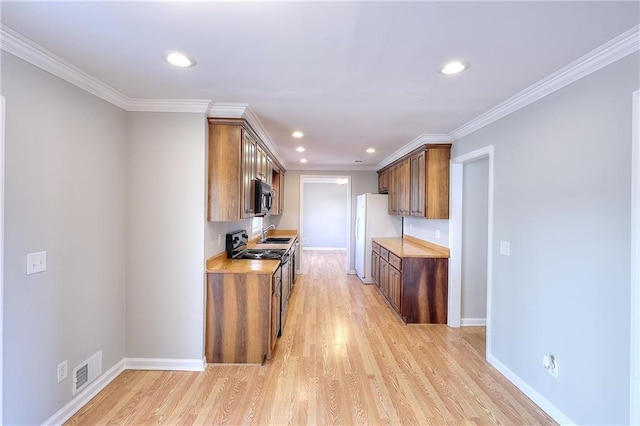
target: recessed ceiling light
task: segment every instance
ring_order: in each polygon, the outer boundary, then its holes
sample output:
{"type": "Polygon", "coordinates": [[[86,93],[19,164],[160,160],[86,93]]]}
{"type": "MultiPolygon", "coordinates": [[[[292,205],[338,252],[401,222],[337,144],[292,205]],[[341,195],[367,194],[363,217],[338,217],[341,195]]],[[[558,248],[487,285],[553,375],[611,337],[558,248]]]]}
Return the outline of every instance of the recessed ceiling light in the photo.
{"type": "Polygon", "coordinates": [[[461,72],[469,68],[469,62],[454,61],[450,61],[440,68],[440,72],[447,75],[456,74],[461,72]]]}
{"type": "Polygon", "coordinates": [[[195,60],[182,53],[178,52],[168,52],[165,57],[166,61],[175,66],[180,67],[191,67],[197,64],[195,60]]]}
{"type": "Polygon", "coordinates": [[[307,161],[307,159],[304,159],[304,158],[299,161],[302,163],[306,163],[307,161]]]}
{"type": "Polygon", "coordinates": [[[301,138],[305,135],[303,133],[299,131],[296,131],[292,133],[292,136],[296,138],[301,138]]]}
{"type": "Polygon", "coordinates": [[[301,153],[304,152],[305,152],[305,148],[303,147],[298,147],[297,146],[296,151],[301,153]]]}
{"type": "Polygon", "coordinates": [[[370,154],[375,152],[375,149],[373,148],[369,148],[365,151],[368,153],[370,153],[370,154]]]}

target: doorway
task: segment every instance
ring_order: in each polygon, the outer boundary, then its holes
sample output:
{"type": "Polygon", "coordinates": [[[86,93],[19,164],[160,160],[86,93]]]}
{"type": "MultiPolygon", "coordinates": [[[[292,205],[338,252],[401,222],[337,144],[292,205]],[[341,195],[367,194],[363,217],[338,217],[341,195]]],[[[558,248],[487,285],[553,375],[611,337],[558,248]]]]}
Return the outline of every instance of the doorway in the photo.
{"type": "Polygon", "coordinates": [[[300,240],[302,251],[306,249],[325,250],[346,250],[346,272],[350,270],[349,260],[351,256],[351,177],[340,175],[300,175],[300,240]]]}
{"type": "Polygon", "coordinates": [[[488,162],[486,169],[486,177],[487,181],[486,190],[487,197],[486,232],[486,244],[484,252],[486,252],[486,318],[485,322],[486,328],[486,344],[485,355],[487,359],[491,353],[491,338],[492,334],[491,323],[492,271],[493,221],[494,153],[494,146],[488,146],[452,159],[450,176],[451,190],[451,206],[449,228],[450,242],[450,264],[449,273],[450,279],[448,297],[448,315],[447,324],[451,327],[460,327],[462,315],[462,292],[463,250],[462,243],[463,239],[464,185],[464,179],[465,165],[484,159],[488,162]]]}
{"type": "Polygon", "coordinates": [[[486,326],[487,271],[488,203],[488,156],[463,164],[463,184],[461,260],[461,326],[486,326]]]}

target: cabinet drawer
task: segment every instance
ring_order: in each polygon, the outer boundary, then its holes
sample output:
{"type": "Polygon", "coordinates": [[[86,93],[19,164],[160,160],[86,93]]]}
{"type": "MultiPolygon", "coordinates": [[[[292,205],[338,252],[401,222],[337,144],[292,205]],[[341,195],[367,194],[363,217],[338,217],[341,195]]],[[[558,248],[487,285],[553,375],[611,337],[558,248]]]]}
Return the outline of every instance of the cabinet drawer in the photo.
{"type": "Polygon", "coordinates": [[[372,243],[372,252],[377,253],[379,253],[380,246],[377,243],[373,242],[372,243]]]}
{"type": "Polygon", "coordinates": [[[393,254],[394,253],[389,253],[388,256],[388,261],[392,266],[398,270],[402,270],[402,259],[393,254]]]}
{"type": "Polygon", "coordinates": [[[388,260],[389,252],[388,250],[380,246],[379,251],[380,258],[386,261],[388,260]]]}

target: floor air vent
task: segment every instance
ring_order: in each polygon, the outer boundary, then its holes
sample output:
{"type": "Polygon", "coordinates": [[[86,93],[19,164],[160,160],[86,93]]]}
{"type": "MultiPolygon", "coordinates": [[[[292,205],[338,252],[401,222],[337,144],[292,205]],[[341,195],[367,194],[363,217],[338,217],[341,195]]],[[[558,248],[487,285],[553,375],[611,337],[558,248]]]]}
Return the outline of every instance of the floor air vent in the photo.
{"type": "Polygon", "coordinates": [[[99,351],[87,360],[74,368],[72,378],[73,376],[73,393],[74,395],[82,390],[90,383],[102,374],[102,351],[99,351]]]}
{"type": "Polygon", "coordinates": [[[75,375],[75,388],[76,390],[88,383],[88,364],[84,364],[76,370],[75,375]]]}

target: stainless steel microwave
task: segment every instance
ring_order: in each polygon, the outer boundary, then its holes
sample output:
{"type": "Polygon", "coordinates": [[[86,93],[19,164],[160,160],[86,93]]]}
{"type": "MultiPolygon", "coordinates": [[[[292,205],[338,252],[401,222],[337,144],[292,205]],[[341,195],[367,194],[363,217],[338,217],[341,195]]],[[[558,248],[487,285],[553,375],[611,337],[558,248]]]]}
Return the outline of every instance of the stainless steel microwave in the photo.
{"type": "Polygon", "coordinates": [[[273,199],[273,191],[271,186],[265,182],[259,179],[254,179],[253,181],[254,197],[253,195],[254,205],[253,204],[255,216],[265,215],[269,213],[272,207],[273,199]]]}

